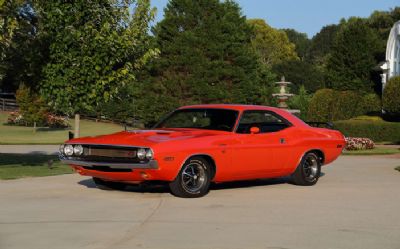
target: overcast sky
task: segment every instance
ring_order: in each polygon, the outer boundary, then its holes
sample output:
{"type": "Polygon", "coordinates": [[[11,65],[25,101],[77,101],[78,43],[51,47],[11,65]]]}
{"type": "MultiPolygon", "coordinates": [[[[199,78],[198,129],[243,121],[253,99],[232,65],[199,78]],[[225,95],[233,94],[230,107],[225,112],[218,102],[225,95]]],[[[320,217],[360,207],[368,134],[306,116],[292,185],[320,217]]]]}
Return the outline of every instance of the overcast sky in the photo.
{"type": "MultiPolygon", "coordinates": [[[[341,18],[346,18],[353,16],[367,17],[375,10],[388,10],[396,6],[400,6],[400,0],[236,0],[242,8],[243,14],[250,18],[264,18],[268,24],[275,28],[292,28],[302,32],[307,33],[310,38],[318,32],[324,26],[330,24],[337,24],[341,18]]],[[[158,11],[156,21],[163,19],[163,10],[169,0],[152,0],[153,6],[157,7],[158,11]]]]}

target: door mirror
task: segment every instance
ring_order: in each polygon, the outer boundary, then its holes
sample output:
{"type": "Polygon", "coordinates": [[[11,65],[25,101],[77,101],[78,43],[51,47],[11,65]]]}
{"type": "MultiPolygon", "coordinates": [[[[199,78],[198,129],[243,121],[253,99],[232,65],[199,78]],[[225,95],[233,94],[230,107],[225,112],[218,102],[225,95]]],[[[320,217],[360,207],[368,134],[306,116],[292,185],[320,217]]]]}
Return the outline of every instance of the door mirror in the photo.
{"type": "Polygon", "coordinates": [[[251,127],[250,130],[251,135],[252,134],[256,134],[260,133],[260,129],[257,127],[251,127]]]}

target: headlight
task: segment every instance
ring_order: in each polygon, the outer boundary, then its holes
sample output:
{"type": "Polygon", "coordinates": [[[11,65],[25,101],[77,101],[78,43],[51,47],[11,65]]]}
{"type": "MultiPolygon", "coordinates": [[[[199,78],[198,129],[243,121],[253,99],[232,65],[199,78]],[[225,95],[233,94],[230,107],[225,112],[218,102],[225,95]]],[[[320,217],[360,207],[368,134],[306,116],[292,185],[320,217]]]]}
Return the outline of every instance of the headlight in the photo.
{"type": "Polygon", "coordinates": [[[82,145],[74,145],[74,150],[73,148],[74,155],[79,156],[83,154],[83,149],[82,145]]]}
{"type": "Polygon", "coordinates": [[[72,145],[70,144],[68,144],[64,146],[64,154],[68,156],[72,156],[74,152],[74,149],[72,145]]]}
{"type": "Polygon", "coordinates": [[[137,157],[141,160],[145,159],[146,155],[146,150],[143,148],[139,148],[137,152],[137,157]]]}
{"type": "Polygon", "coordinates": [[[64,146],[66,145],[62,144],[61,144],[59,148],[59,152],[62,154],[64,154],[64,146]]]}
{"type": "Polygon", "coordinates": [[[146,153],[146,158],[149,160],[153,159],[154,154],[152,150],[153,149],[148,149],[146,153]]]}

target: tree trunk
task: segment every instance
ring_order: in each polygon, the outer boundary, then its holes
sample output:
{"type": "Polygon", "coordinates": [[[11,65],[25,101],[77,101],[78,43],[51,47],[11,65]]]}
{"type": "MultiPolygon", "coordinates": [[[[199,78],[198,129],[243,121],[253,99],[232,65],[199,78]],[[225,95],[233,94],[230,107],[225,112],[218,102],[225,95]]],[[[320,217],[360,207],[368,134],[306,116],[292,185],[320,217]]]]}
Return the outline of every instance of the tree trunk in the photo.
{"type": "Polygon", "coordinates": [[[75,125],[74,138],[78,138],[80,135],[80,116],[79,114],[75,114],[75,125]]]}

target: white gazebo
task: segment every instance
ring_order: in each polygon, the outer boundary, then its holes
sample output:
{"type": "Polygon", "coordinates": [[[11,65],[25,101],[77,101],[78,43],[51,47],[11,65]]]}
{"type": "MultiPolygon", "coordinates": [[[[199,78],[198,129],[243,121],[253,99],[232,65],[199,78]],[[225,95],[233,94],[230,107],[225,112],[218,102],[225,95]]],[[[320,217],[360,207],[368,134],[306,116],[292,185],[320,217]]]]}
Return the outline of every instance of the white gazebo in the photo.
{"type": "Polygon", "coordinates": [[[400,21],[397,21],[392,28],[387,42],[386,53],[386,60],[385,62],[381,64],[380,68],[382,69],[383,73],[381,74],[382,84],[382,90],[383,90],[386,84],[386,83],[391,77],[400,75],[400,21]]]}

